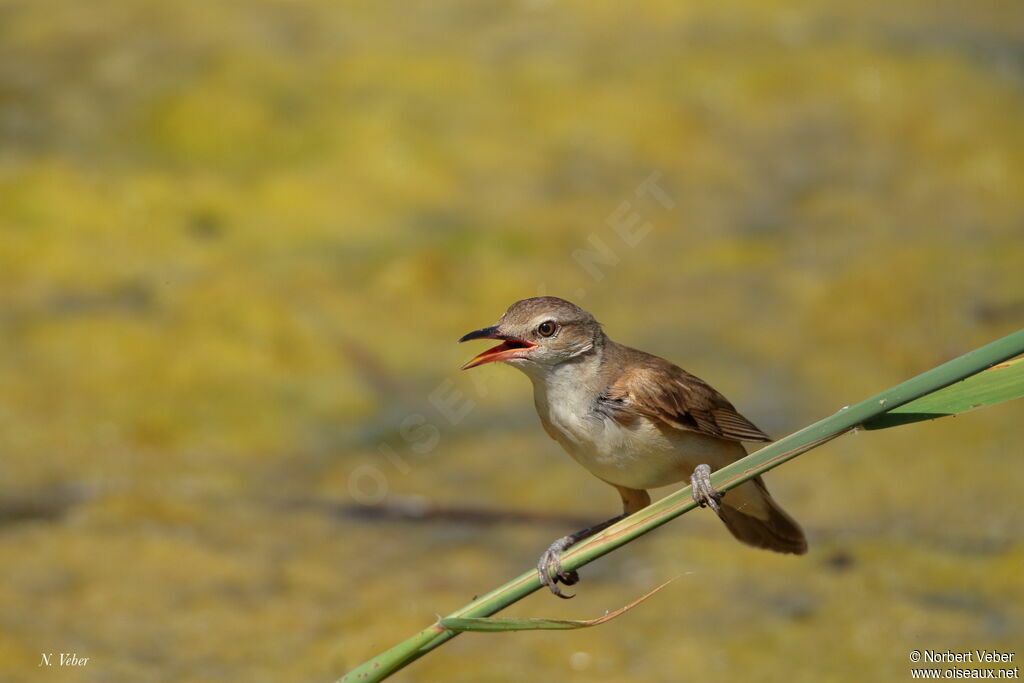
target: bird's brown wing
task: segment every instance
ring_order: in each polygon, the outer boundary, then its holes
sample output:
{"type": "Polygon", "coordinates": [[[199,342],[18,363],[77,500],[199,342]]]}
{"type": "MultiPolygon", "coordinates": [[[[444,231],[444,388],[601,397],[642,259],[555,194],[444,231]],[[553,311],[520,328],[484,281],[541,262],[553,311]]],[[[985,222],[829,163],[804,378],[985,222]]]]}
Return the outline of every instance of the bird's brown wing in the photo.
{"type": "Polygon", "coordinates": [[[638,414],[657,419],[675,428],[699,432],[734,441],[772,441],[770,437],[740,414],[725,397],[701,379],[662,359],[644,354],[647,358],[621,375],[601,397],[611,417],[624,425],[631,423],[638,414]]]}

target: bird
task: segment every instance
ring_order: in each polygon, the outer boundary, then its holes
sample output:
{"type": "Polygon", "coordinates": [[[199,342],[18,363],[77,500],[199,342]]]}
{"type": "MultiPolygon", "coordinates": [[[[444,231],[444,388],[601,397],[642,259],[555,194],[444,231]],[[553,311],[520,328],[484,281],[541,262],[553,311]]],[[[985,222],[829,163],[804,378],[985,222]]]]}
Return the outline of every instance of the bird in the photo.
{"type": "Polygon", "coordinates": [[[535,407],[544,430],[581,466],[619,491],[624,513],[556,540],[541,556],[536,569],[540,579],[556,597],[569,598],[557,584],[574,585],[579,579],[577,572],[563,570],[560,559],[564,550],[650,504],[649,490],[690,479],[694,501],[715,511],[735,538],[748,546],[797,555],[807,553],[807,541],[799,524],[773,499],[760,475],[730,490],[727,497],[712,487],[710,473],[747,455],[743,442],[768,442],[773,440],[744,416],[710,384],[663,358],[611,341],[593,315],[567,300],[550,295],[523,299],[510,305],[494,325],[467,333],[458,340],[498,339],[501,343],[479,354],[462,366],[463,371],[497,361],[522,371],[532,382],[535,407]]]}

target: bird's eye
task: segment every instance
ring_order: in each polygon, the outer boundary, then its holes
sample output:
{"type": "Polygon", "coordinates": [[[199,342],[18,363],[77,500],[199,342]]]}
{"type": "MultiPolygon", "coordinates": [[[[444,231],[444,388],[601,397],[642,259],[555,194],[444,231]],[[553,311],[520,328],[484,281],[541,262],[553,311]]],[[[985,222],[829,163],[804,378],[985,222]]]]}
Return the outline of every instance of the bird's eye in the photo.
{"type": "Polygon", "coordinates": [[[553,335],[557,329],[556,324],[552,321],[545,321],[538,326],[537,331],[541,336],[545,337],[549,337],[553,335]]]}

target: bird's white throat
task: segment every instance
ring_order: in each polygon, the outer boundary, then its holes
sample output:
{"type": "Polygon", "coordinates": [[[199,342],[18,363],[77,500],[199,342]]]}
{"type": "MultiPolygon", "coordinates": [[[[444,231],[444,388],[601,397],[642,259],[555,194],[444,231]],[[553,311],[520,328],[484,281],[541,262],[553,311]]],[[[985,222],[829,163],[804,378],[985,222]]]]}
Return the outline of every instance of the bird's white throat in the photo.
{"type": "Polygon", "coordinates": [[[600,386],[601,352],[598,350],[552,366],[534,366],[528,371],[521,367],[531,379],[534,389],[534,397],[537,410],[546,428],[555,432],[554,436],[568,448],[577,447],[596,438],[595,432],[603,429],[602,420],[594,414],[597,397],[605,387],[600,386]]]}

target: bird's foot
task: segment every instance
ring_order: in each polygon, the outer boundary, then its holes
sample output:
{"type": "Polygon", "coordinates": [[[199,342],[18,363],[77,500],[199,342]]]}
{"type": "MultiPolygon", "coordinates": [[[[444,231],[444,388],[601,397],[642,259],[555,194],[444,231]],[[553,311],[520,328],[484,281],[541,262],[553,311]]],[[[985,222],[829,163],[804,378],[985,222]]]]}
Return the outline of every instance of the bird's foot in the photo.
{"type": "Polygon", "coordinates": [[[574,595],[567,595],[561,592],[558,586],[559,581],[570,587],[579,581],[578,573],[573,570],[563,570],[560,559],[561,554],[578,540],[571,535],[563,537],[555,541],[541,556],[537,566],[539,577],[542,583],[547,586],[552,593],[560,598],[567,599],[574,597],[574,595]]]}
{"type": "Polygon", "coordinates": [[[705,464],[700,464],[694,470],[691,476],[692,495],[695,502],[701,507],[710,507],[715,513],[720,515],[721,505],[723,494],[715,489],[712,485],[710,478],[711,470],[709,465],[705,464]]]}

